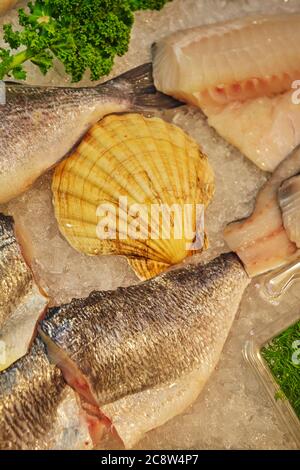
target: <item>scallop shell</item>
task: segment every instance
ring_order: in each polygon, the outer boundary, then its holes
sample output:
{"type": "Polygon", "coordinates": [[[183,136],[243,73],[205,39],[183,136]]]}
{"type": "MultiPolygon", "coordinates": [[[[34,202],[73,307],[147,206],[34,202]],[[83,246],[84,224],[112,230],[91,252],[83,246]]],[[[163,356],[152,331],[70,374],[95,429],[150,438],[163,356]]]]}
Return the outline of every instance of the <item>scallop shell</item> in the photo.
{"type": "Polygon", "coordinates": [[[147,279],[182,261],[188,256],[207,247],[207,235],[202,231],[202,246],[191,249],[191,245],[195,240],[195,233],[199,233],[196,204],[207,206],[214,194],[214,175],[207,158],[201,151],[196,142],[180,129],[158,118],[149,118],[135,114],[108,116],[91,128],[73,154],[56,168],[52,186],[54,197],[55,213],[61,232],[72,246],[78,251],[89,255],[112,254],[125,256],[140,279],[147,279]],[[170,234],[167,230],[169,227],[152,214],[163,204],[163,208],[181,207],[182,212],[170,213],[170,234]],[[191,239],[185,235],[183,216],[187,204],[194,208],[191,212],[190,220],[194,233],[191,239]],[[134,227],[128,238],[125,227],[134,227]],[[134,211],[137,207],[142,210],[134,211]]]}

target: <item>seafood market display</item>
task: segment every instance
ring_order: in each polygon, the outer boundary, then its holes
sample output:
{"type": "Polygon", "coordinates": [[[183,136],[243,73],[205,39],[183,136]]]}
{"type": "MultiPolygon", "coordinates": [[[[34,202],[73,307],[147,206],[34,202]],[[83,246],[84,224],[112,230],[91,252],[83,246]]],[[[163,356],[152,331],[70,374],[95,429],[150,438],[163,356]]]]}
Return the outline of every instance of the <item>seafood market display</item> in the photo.
{"type": "Polygon", "coordinates": [[[197,221],[197,209],[206,208],[214,194],[214,175],[207,158],[200,150],[198,144],[180,129],[157,118],[146,118],[134,113],[121,116],[110,116],[101,121],[89,131],[71,157],[64,161],[56,168],[53,181],[54,204],[56,216],[62,233],[74,248],[89,255],[108,254],[125,255],[136,273],[142,279],[150,278],[165,270],[171,265],[179,263],[191,254],[199,252],[207,246],[207,238],[200,225],[200,213],[197,221]],[[154,207],[166,209],[165,219],[171,216],[167,209],[174,210],[172,230],[157,216],[150,210],[154,207]],[[183,217],[185,207],[191,207],[191,236],[186,229],[183,217]],[[134,233],[129,234],[136,219],[136,212],[130,212],[130,208],[138,206],[142,208],[134,233]],[[106,222],[111,238],[106,237],[103,226],[106,222]],[[198,248],[194,243],[194,237],[201,237],[198,248]]]}
{"type": "MultiPolygon", "coordinates": [[[[300,107],[300,62],[297,46],[300,41],[300,1],[162,0],[99,2],[64,0],[0,1],[0,450],[127,449],[225,449],[295,448],[295,436],[277,420],[278,416],[242,358],[247,337],[300,304],[299,287],[287,278],[299,269],[300,107]],[[276,284],[278,278],[287,280],[285,294],[271,299],[266,286],[276,284]],[[27,8],[18,17],[15,5],[27,8]]],[[[297,379],[294,362],[288,365],[297,379]]],[[[286,367],[278,357],[282,373],[286,367]]],[[[299,346],[289,345],[289,352],[299,346]]]]}
{"type": "Polygon", "coordinates": [[[36,322],[45,310],[49,300],[45,294],[40,290],[35,281],[32,273],[24,258],[19,244],[16,237],[13,219],[0,213],[0,343],[1,347],[0,362],[0,370],[4,369],[26,353],[34,331],[36,322]]]}
{"type": "Polygon", "coordinates": [[[208,118],[208,122],[221,135],[263,170],[272,171],[300,142],[300,106],[293,102],[292,84],[298,80],[300,75],[300,59],[296,45],[300,39],[300,14],[282,15],[252,16],[177,32],[157,42],[154,49],[154,70],[155,84],[158,89],[179,99],[200,107],[208,118]]]}

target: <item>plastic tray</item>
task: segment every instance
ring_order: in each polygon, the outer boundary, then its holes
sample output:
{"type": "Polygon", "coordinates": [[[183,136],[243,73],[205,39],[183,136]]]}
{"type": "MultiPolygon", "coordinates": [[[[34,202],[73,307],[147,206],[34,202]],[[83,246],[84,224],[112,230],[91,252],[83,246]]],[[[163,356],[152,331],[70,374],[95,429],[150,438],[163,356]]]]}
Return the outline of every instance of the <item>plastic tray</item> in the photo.
{"type": "MultiPolygon", "coordinates": [[[[288,306],[285,312],[276,321],[259,331],[252,332],[245,344],[243,352],[244,357],[264,386],[274,405],[279,415],[285,424],[288,430],[293,437],[298,448],[300,448],[300,421],[292,407],[288,399],[275,399],[276,395],[281,389],[271,372],[266,361],[262,357],[261,352],[262,348],[267,345],[270,341],[284,331],[290,326],[300,320],[300,299],[293,304],[288,306]]],[[[289,288],[298,276],[299,271],[295,274],[295,264],[272,275],[266,276],[262,284],[262,293],[264,298],[272,302],[276,299],[277,303],[283,296],[288,297],[288,292],[289,288]]],[[[298,261],[297,269],[300,265],[298,261]]]]}

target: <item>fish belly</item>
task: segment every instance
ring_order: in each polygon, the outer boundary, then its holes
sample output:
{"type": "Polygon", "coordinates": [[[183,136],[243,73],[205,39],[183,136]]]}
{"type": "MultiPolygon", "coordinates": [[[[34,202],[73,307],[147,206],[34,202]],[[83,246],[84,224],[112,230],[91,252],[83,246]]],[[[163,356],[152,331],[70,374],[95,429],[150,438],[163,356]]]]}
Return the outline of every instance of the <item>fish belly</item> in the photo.
{"type": "Polygon", "coordinates": [[[153,388],[146,391],[131,395],[110,404],[101,407],[101,411],[108,417],[112,425],[126,448],[129,449],[133,447],[144,437],[146,433],[164,424],[177,415],[184,412],[198,397],[210,375],[210,371],[205,371],[197,369],[186,376],[172,383],[153,388]]]}

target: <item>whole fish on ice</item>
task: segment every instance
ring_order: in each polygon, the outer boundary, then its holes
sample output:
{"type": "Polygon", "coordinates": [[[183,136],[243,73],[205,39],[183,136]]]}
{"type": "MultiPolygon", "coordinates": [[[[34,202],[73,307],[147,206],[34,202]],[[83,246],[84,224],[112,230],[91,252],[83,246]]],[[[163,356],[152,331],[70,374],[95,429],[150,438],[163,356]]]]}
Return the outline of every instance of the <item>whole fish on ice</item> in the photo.
{"type": "MultiPolygon", "coordinates": [[[[197,396],[217,364],[244,291],[250,280],[235,254],[225,254],[205,265],[181,267],[138,285],[109,292],[94,292],[86,299],[74,300],[69,304],[49,310],[47,317],[40,324],[39,330],[52,362],[56,362],[65,379],[81,396],[86,414],[92,409],[87,421],[106,421],[114,427],[126,446],[130,447],[145,433],[183,411],[197,396]],[[150,419],[145,418],[153,407],[153,399],[156,399],[156,409],[150,419]],[[133,423],[133,399],[136,421],[133,423]],[[171,393],[171,383],[175,393],[171,393]]],[[[7,392],[16,404],[20,416],[24,417],[24,428],[29,429],[28,448],[34,446],[35,439],[39,438],[40,424],[46,419],[44,410],[51,410],[47,426],[52,430],[55,423],[58,398],[62,385],[55,391],[43,395],[43,400],[39,401],[41,390],[39,381],[32,381],[30,403],[27,396],[14,392],[21,390],[24,385],[19,384],[20,376],[14,378],[14,389],[10,391],[11,375],[17,369],[9,369],[0,375],[0,382],[8,385],[0,387],[0,409],[6,409],[7,392]],[[39,405],[37,409],[31,404],[36,395],[39,405]],[[31,419],[41,414],[40,421],[31,419]]],[[[18,425],[18,415],[11,414],[11,421],[0,421],[0,436],[11,436],[18,425]]],[[[33,350],[13,367],[22,367],[28,356],[28,374],[35,377],[37,373],[35,353],[33,350]]],[[[1,448],[7,448],[11,438],[0,438],[1,448]]],[[[89,427],[95,442],[94,432],[97,427],[95,423],[89,427]]],[[[56,366],[46,370],[59,375],[56,366]]],[[[17,447],[21,443],[16,439],[10,447],[17,447]]],[[[50,388],[51,377],[45,383],[50,388]]]]}
{"type": "Polygon", "coordinates": [[[1,347],[0,362],[0,371],[8,366],[26,353],[32,338],[36,323],[46,308],[48,303],[48,298],[38,287],[35,281],[31,270],[26,262],[17,238],[13,219],[0,213],[0,343],[1,347]]]}
{"type": "Polygon", "coordinates": [[[44,172],[68,154],[89,128],[107,114],[127,111],[144,107],[160,107],[165,108],[178,106],[178,102],[157,92],[153,86],[151,64],[146,64],[130,71],[119,77],[106,83],[95,87],[87,88],[41,87],[29,86],[7,82],[6,87],[6,105],[0,106],[0,203],[5,203],[24,191],[44,172]]]}
{"type": "Polygon", "coordinates": [[[200,107],[208,117],[209,124],[217,130],[219,134],[241,150],[247,157],[264,170],[273,171],[282,160],[296,147],[300,144],[300,106],[292,101],[293,94],[292,87],[293,82],[300,79],[300,57],[297,45],[300,40],[300,14],[283,14],[271,16],[251,16],[216,24],[202,26],[174,33],[168,37],[157,42],[154,49],[154,81],[158,89],[179,99],[200,107]]]}

